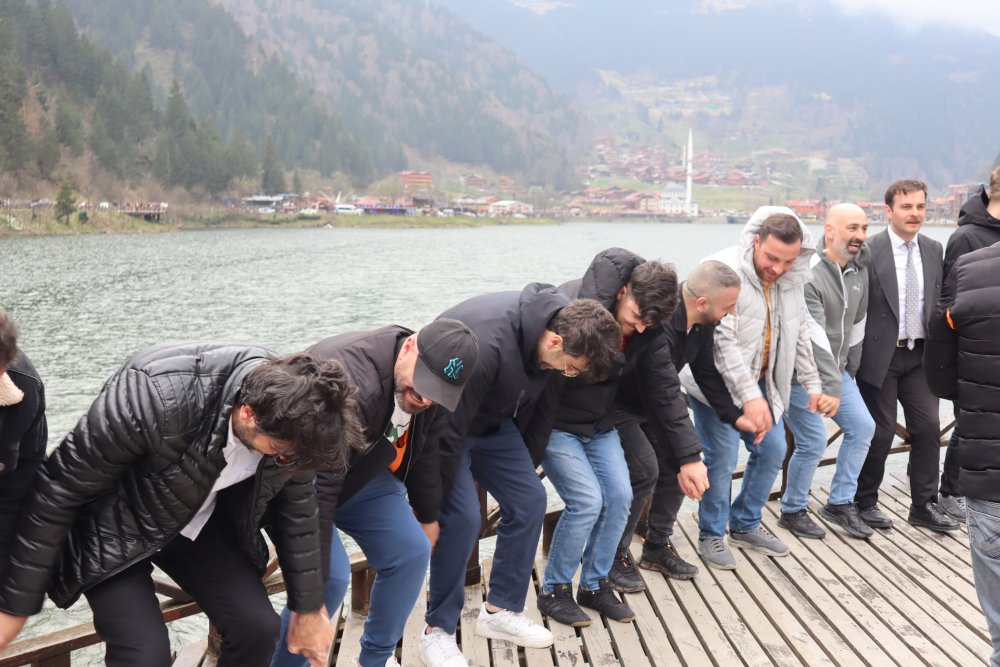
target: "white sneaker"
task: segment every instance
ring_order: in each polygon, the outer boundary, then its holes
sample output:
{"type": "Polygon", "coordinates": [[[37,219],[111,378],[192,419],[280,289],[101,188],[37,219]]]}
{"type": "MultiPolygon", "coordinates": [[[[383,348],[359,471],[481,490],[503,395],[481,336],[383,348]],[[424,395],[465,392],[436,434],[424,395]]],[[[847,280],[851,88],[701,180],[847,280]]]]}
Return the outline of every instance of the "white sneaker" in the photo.
{"type": "Polygon", "coordinates": [[[387,660],[384,667],[400,667],[398,662],[394,656],[390,656],[387,660]]]}
{"type": "MultiPolygon", "coordinates": [[[[419,647],[419,655],[425,667],[468,667],[468,663],[457,646],[455,635],[446,633],[443,629],[428,627],[424,634],[422,634],[419,647]]],[[[387,662],[387,667],[396,664],[387,662]]]]}
{"type": "Polygon", "coordinates": [[[480,611],[476,628],[476,633],[484,637],[510,641],[518,645],[531,648],[546,648],[553,644],[554,638],[551,632],[521,613],[504,610],[494,613],[487,612],[485,603],[480,611]]]}

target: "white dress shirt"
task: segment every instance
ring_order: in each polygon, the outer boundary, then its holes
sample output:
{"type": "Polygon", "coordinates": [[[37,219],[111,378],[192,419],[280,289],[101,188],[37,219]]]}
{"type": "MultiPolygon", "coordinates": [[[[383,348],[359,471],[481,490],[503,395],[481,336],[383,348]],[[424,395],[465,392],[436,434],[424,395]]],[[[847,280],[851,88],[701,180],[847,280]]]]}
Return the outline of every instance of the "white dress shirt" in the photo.
{"type": "MultiPolygon", "coordinates": [[[[905,307],[907,249],[903,240],[889,226],[887,229],[893,252],[897,280],[899,324],[898,339],[902,340],[907,338],[905,327],[905,307]]],[[[924,279],[918,239],[920,234],[916,234],[913,239],[914,246],[912,252],[914,265],[918,281],[918,323],[915,339],[921,339],[925,337],[924,322],[924,279]]]]}
{"type": "Polygon", "coordinates": [[[218,492],[251,477],[255,474],[263,455],[251,449],[242,443],[235,435],[232,428],[232,417],[230,417],[227,442],[223,452],[226,463],[212,488],[210,493],[196,514],[186,526],[181,530],[181,534],[192,541],[196,539],[207,522],[215,508],[218,492]]]}

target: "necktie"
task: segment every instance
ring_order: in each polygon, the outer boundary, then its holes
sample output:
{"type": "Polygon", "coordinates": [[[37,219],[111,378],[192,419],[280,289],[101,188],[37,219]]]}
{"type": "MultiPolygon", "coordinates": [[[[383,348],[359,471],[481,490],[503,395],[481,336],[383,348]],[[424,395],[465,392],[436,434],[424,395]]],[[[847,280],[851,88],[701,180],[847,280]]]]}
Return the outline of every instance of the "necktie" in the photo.
{"type": "Polygon", "coordinates": [[[913,258],[914,242],[909,240],[905,245],[907,252],[907,257],[905,273],[905,297],[904,324],[907,341],[907,347],[912,350],[914,346],[914,341],[917,337],[919,321],[919,287],[917,274],[913,258]]]}

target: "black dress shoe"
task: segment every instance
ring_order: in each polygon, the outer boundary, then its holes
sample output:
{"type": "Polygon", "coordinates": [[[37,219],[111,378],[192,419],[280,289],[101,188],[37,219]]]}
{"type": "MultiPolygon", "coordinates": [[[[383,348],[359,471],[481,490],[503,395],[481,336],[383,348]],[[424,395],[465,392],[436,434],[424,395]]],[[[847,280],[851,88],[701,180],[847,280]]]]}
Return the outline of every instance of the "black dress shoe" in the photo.
{"type": "Polygon", "coordinates": [[[825,537],[826,531],[815,523],[811,518],[806,509],[794,512],[786,512],[782,511],[778,521],[778,525],[788,530],[793,534],[799,537],[815,539],[821,539],[825,537]]]}
{"type": "Polygon", "coordinates": [[[908,521],[911,525],[923,526],[935,531],[944,532],[958,530],[960,526],[959,522],[946,513],[934,502],[929,502],[921,506],[911,505],[909,510],[908,521]]]}
{"type": "Polygon", "coordinates": [[[892,520],[888,517],[875,505],[868,507],[859,507],[859,517],[864,523],[873,528],[891,528],[892,524],[892,520]]]}

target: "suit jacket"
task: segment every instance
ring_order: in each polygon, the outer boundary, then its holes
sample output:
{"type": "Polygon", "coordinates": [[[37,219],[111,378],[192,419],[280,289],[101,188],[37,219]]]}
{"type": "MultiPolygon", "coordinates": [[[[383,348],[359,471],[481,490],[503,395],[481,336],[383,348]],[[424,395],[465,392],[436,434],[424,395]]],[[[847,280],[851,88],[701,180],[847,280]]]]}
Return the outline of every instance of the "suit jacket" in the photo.
{"type": "MultiPolygon", "coordinates": [[[[871,261],[869,269],[869,296],[867,320],[860,367],[856,378],[878,388],[882,386],[899,338],[898,331],[901,316],[895,263],[890,239],[887,231],[882,231],[871,238],[868,243],[871,253],[871,261]]],[[[939,298],[943,271],[943,249],[940,243],[919,233],[917,239],[922,263],[924,286],[924,305],[922,315],[925,330],[939,298]]]]}

